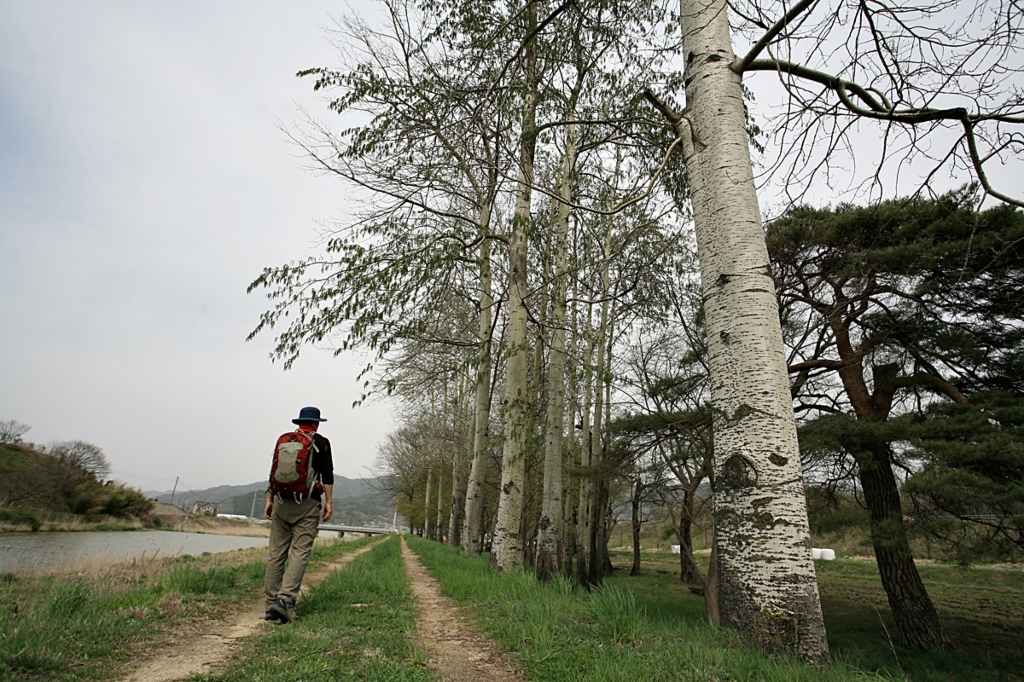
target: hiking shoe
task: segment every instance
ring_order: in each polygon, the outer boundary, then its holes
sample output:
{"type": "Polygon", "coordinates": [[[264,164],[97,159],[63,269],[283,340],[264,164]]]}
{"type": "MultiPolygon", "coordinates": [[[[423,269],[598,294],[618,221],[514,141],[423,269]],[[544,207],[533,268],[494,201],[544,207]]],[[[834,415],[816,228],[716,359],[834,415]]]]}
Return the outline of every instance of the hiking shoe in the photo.
{"type": "Polygon", "coordinates": [[[295,609],[295,603],[293,599],[285,596],[278,596],[274,604],[269,607],[268,612],[272,614],[283,624],[297,620],[297,615],[295,609]]]}
{"type": "Polygon", "coordinates": [[[268,621],[279,621],[280,619],[278,615],[268,608],[265,613],[263,620],[268,621]]]}

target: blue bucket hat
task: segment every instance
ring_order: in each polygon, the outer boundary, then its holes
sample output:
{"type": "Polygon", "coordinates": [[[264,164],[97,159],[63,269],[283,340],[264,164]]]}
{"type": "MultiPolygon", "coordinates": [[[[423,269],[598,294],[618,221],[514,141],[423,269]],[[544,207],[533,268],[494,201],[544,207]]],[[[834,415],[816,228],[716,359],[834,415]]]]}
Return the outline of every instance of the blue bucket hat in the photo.
{"type": "Polygon", "coordinates": [[[321,418],[319,408],[308,406],[301,408],[298,418],[292,420],[293,423],[297,425],[306,422],[324,422],[328,420],[321,418]]]}

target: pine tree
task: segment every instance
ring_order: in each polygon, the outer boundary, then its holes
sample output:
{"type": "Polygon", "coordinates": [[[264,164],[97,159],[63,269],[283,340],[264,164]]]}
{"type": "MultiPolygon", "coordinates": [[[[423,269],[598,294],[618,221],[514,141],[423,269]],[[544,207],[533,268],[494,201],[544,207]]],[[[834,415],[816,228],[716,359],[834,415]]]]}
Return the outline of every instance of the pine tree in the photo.
{"type": "Polygon", "coordinates": [[[793,349],[789,372],[793,374],[798,413],[823,416],[817,437],[830,436],[840,452],[854,460],[871,521],[871,537],[882,581],[904,644],[926,649],[949,647],[938,616],[917,571],[910,548],[895,468],[905,456],[893,444],[906,437],[900,423],[889,419],[937,400],[970,406],[970,392],[984,387],[1004,385],[1024,338],[1019,322],[1024,311],[1023,214],[1007,205],[976,213],[969,189],[931,200],[913,199],[886,202],[872,207],[839,206],[834,209],[795,208],[769,226],[767,235],[783,323],[793,349]]]}

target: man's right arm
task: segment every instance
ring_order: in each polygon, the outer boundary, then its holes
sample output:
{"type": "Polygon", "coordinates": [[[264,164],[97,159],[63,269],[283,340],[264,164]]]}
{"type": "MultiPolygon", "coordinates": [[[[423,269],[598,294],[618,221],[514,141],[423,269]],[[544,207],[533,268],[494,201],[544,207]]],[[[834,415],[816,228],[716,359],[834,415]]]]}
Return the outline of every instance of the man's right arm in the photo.
{"type": "Polygon", "coordinates": [[[265,517],[268,519],[272,519],[273,507],[273,497],[269,490],[266,492],[265,517]]]}

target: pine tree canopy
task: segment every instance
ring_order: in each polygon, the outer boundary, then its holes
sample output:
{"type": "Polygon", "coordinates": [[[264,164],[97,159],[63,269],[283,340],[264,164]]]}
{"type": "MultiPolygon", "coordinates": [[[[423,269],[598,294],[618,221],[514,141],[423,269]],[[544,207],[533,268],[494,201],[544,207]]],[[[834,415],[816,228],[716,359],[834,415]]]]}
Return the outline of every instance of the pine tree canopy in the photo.
{"type": "Polygon", "coordinates": [[[903,490],[916,498],[920,512],[928,519],[933,530],[946,537],[966,556],[991,549],[980,544],[994,542],[1001,545],[1010,543],[1024,550],[1024,397],[1006,392],[985,392],[972,395],[972,405],[935,404],[909,428],[913,449],[910,454],[923,463],[921,470],[908,479],[903,490]],[[967,520],[988,531],[981,536],[960,534],[958,525],[943,523],[945,517],[967,520]]]}
{"type": "Polygon", "coordinates": [[[814,392],[814,377],[838,371],[848,389],[851,375],[871,368],[870,395],[849,395],[857,414],[883,420],[888,416],[894,399],[924,390],[960,401],[973,390],[996,389],[1024,392],[1024,324],[1024,213],[1007,205],[977,212],[968,188],[932,200],[905,199],[863,208],[843,204],[833,209],[795,208],[769,225],[767,233],[784,328],[793,351],[790,370],[797,375],[798,386],[814,398],[804,410],[833,405],[824,386],[814,392]]]}
{"type": "MultiPolygon", "coordinates": [[[[995,540],[1020,546],[1024,524],[1024,285],[1024,213],[1008,205],[977,211],[970,187],[933,199],[903,199],[868,207],[794,208],[768,226],[767,233],[798,411],[806,420],[800,431],[803,457],[826,487],[887,462],[910,476],[904,492],[912,493],[920,518],[968,520],[987,531],[969,533],[960,539],[965,552],[972,543],[995,540]]],[[[949,524],[948,532],[963,533],[963,524],[949,524]]]]}

